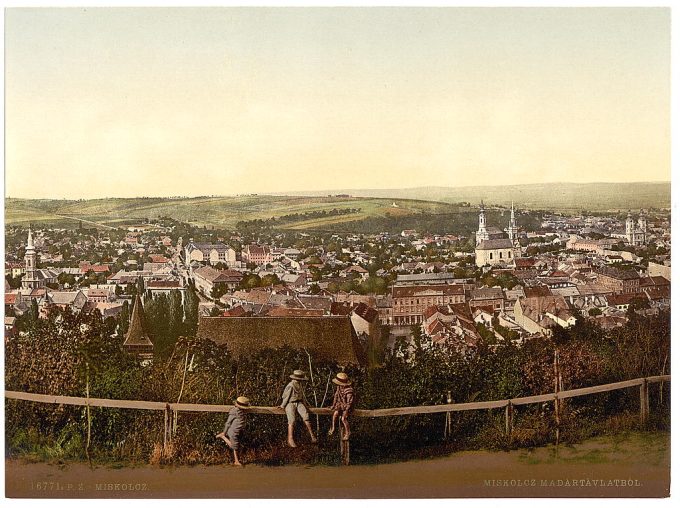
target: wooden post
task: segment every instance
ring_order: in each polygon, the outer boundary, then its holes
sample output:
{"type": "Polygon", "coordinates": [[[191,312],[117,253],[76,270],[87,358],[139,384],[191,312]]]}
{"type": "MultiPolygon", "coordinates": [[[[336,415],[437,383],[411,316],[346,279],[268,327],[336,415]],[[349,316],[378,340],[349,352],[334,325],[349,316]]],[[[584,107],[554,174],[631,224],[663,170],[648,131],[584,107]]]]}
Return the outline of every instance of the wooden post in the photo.
{"type": "Polygon", "coordinates": [[[559,388],[559,359],[558,352],[559,351],[555,350],[554,357],[554,383],[555,389],[554,402],[554,406],[556,429],[556,445],[559,445],[560,435],[560,423],[559,400],[558,396],[559,388]]]}
{"type": "Polygon", "coordinates": [[[512,403],[509,399],[505,408],[505,424],[506,434],[509,438],[512,436],[513,426],[513,407],[512,403]]]}
{"type": "Polygon", "coordinates": [[[640,386],[640,422],[643,427],[647,424],[649,413],[649,388],[647,378],[644,378],[640,386]]]}
{"type": "MultiPolygon", "coordinates": [[[[446,412],[445,422],[444,439],[446,440],[451,434],[452,422],[451,411],[446,412]]],[[[450,389],[447,393],[447,404],[452,404],[452,397],[450,389]]]]}
{"type": "Polygon", "coordinates": [[[168,426],[170,418],[169,409],[169,404],[166,404],[166,406],[164,410],[164,431],[163,448],[162,455],[164,456],[166,453],[168,441],[168,426]]]}
{"type": "Polygon", "coordinates": [[[88,460],[90,467],[92,467],[91,457],[89,451],[91,439],[91,418],[89,400],[89,363],[86,363],[86,397],[87,405],[86,403],[87,426],[86,456],[88,460]]]}
{"type": "Polygon", "coordinates": [[[341,464],[347,466],[350,462],[350,445],[349,440],[344,440],[345,431],[341,421],[340,423],[340,432],[338,433],[340,441],[340,448],[341,464]]]}

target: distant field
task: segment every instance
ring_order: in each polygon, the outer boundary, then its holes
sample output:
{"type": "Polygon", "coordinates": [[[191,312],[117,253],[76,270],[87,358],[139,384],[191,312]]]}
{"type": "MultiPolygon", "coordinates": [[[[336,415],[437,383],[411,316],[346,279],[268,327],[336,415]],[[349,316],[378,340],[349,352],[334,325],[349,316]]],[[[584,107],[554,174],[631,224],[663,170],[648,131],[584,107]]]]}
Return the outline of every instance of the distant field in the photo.
{"type": "Polygon", "coordinates": [[[76,220],[85,220],[112,226],[120,225],[141,219],[165,216],[203,226],[234,228],[237,222],[276,217],[298,213],[302,214],[315,211],[352,208],[361,210],[355,213],[317,218],[301,219],[295,222],[286,223],[283,228],[299,230],[328,228],[342,223],[360,221],[371,218],[396,218],[436,214],[455,213],[460,210],[456,205],[430,201],[405,199],[284,196],[239,196],[233,197],[169,198],[143,198],[125,199],[117,198],[75,201],[7,199],[5,203],[5,224],[20,224],[37,223],[58,226],[72,226],[76,220]]]}
{"type": "MultiPolygon", "coordinates": [[[[444,187],[423,187],[404,189],[341,189],[332,192],[350,194],[354,196],[363,196],[395,198],[424,199],[442,202],[467,202],[477,205],[482,199],[485,203],[509,206],[512,201],[521,208],[561,211],[614,211],[645,208],[669,208],[671,204],[671,182],[636,182],[634,183],[563,183],[496,186],[444,187]]],[[[310,196],[314,193],[304,193],[310,196]]]]}

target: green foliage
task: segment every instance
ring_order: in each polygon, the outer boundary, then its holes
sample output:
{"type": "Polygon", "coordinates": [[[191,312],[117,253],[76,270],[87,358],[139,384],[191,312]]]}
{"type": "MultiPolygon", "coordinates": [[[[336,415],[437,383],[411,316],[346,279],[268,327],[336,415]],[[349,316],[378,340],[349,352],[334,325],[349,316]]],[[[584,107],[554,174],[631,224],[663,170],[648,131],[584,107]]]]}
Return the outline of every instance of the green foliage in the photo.
{"type": "Polygon", "coordinates": [[[188,336],[194,336],[196,332],[198,324],[198,313],[199,299],[194,285],[190,283],[187,287],[185,293],[184,318],[184,334],[188,336]]]}
{"type": "MultiPolygon", "coordinates": [[[[333,393],[332,377],[341,369],[335,362],[324,361],[305,351],[282,348],[264,350],[249,358],[234,359],[226,346],[181,335],[170,348],[166,358],[144,368],[121,350],[121,339],[113,333],[115,322],[103,322],[97,313],[72,314],[66,310],[34,325],[27,334],[7,343],[6,387],[11,390],[83,396],[88,379],[92,397],[214,404],[229,404],[239,395],[248,396],[254,405],[277,406],[291,370],[303,369],[311,379],[306,385],[306,398],[311,406],[329,406],[333,393]]],[[[434,344],[414,326],[411,339],[402,338],[370,369],[349,365],[345,370],[354,381],[358,408],[381,408],[443,404],[449,392],[456,403],[526,396],[554,391],[553,361],[557,349],[564,390],[669,372],[670,313],[651,319],[635,314],[628,325],[606,333],[584,319],[552,339],[538,338],[518,344],[506,337],[470,350],[456,343],[434,344]]],[[[76,457],[81,453],[86,422],[83,407],[55,406],[8,400],[6,406],[8,452],[16,454],[38,450],[41,456],[76,457]]],[[[424,449],[442,449],[444,414],[352,419],[352,461],[373,462],[419,453],[424,449]]],[[[161,438],[162,418],[155,412],[92,408],[92,452],[95,456],[146,461],[161,438]]],[[[619,391],[568,400],[563,409],[564,438],[583,437],[601,427],[606,417],[637,409],[637,392],[619,391]]],[[[179,413],[173,461],[187,463],[224,461],[224,451],[213,438],[224,422],[225,414],[179,413]]],[[[458,446],[507,446],[501,411],[471,411],[455,413],[454,438],[458,446]]],[[[249,414],[243,441],[249,460],[270,463],[283,447],[286,429],[285,421],[279,416],[249,414]]],[[[551,409],[536,405],[517,410],[515,444],[534,446],[546,443],[555,427],[551,409]]],[[[337,442],[321,439],[316,460],[335,463],[337,442]]],[[[667,426],[669,398],[665,392],[663,405],[653,396],[653,413],[659,415],[655,425],[667,426]]],[[[318,418],[321,436],[329,426],[327,417],[318,418]]]]}
{"type": "Polygon", "coordinates": [[[9,286],[13,289],[17,289],[21,287],[21,282],[24,275],[25,274],[20,274],[16,277],[13,277],[9,275],[8,274],[5,278],[9,286]]]}

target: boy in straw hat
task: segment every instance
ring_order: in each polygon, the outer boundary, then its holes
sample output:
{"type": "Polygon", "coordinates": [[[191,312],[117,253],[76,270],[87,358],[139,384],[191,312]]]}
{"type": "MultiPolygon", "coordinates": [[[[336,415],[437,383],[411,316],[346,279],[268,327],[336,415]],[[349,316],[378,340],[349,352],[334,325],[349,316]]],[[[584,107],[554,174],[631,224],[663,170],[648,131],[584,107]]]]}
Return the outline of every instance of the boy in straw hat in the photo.
{"type": "Polygon", "coordinates": [[[348,418],[352,411],[354,402],[354,392],[351,381],[348,377],[346,373],[340,371],[332,381],[336,386],[333,401],[331,408],[334,412],[332,418],[332,426],[328,433],[329,436],[333,434],[335,430],[336,422],[339,415],[345,432],[342,440],[348,440],[350,435],[350,431],[348,418]]]}
{"type": "Polygon", "coordinates": [[[309,417],[309,413],[305,401],[304,390],[302,382],[307,381],[307,377],[302,370],[295,370],[290,377],[291,381],[286,386],[283,393],[280,407],[284,409],[286,413],[288,424],[288,444],[291,448],[297,446],[293,438],[294,426],[296,418],[296,414],[299,414],[308,430],[312,442],[316,444],[317,440],[313,432],[309,417]]]}
{"type": "Polygon", "coordinates": [[[216,438],[224,440],[227,445],[233,450],[234,460],[234,466],[242,466],[238,456],[238,451],[240,447],[239,438],[242,429],[245,423],[246,409],[250,406],[250,402],[248,398],[240,396],[234,401],[234,406],[230,411],[223,431],[215,436],[216,438]]]}

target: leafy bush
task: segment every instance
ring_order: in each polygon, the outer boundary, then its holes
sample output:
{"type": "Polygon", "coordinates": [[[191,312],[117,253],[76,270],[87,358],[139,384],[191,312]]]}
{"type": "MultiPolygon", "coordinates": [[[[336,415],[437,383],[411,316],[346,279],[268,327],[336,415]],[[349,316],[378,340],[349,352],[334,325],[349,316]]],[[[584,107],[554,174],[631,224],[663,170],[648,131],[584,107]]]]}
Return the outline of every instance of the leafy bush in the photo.
{"type": "MultiPolygon", "coordinates": [[[[291,370],[303,369],[310,378],[305,392],[310,406],[329,407],[335,387],[330,381],[340,367],[335,362],[323,361],[305,351],[288,348],[267,349],[247,359],[235,360],[225,346],[190,337],[180,337],[164,359],[156,359],[152,365],[144,368],[122,350],[120,336],[96,313],[72,314],[66,310],[33,324],[29,333],[11,340],[6,347],[6,389],[41,393],[84,396],[88,382],[91,397],[210,404],[230,404],[239,395],[248,396],[254,405],[277,406],[291,370]]],[[[472,352],[459,351],[454,344],[433,345],[414,330],[413,342],[398,341],[379,366],[369,369],[351,365],[345,370],[355,382],[358,408],[368,409],[443,404],[450,390],[454,402],[500,400],[554,391],[553,365],[555,348],[559,350],[563,388],[570,389],[669,372],[670,314],[664,313],[653,319],[635,316],[628,325],[608,333],[581,321],[570,330],[556,333],[553,339],[530,340],[521,345],[508,341],[490,345],[483,343],[472,352]]],[[[352,419],[352,462],[372,462],[449,452],[454,449],[480,447],[505,449],[521,446],[537,446],[553,441],[556,429],[553,403],[515,407],[513,437],[506,436],[503,409],[452,412],[452,435],[447,439],[444,434],[446,414],[417,415],[352,419]]],[[[213,436],[223,428],[225,413],[183,412],[173,416],[172,446],[163,450],[163,412],[91,407],[90,457],[102,461],[119,460],[162,463],[219,463],[229,459],[225,445],[213,436]]],[[[84,407],[58,406],[7,399],[6,404],[6,454],[33,454],[44,459],[84,459],[88,423],[84,407]]],[[[285,446],[286,424],[282,416],[250,414],[243,434],[244,460],[268,464],[295,462],[338,464],[338,439],[325,437],[330,418],[312,416],[312,423],[320,438],[318,447],[304,446],[292,451],[285,446]]],[[[562,441],[581,439],[597,433],[639,426],[637,387],[562,401],[560,432],[562,441]]],[[[670,421],[670,385],[650,385],[651,428],[667,429],[670,421]]],[[[309,441],[299,425],[300,442],[309,441]]]]}

